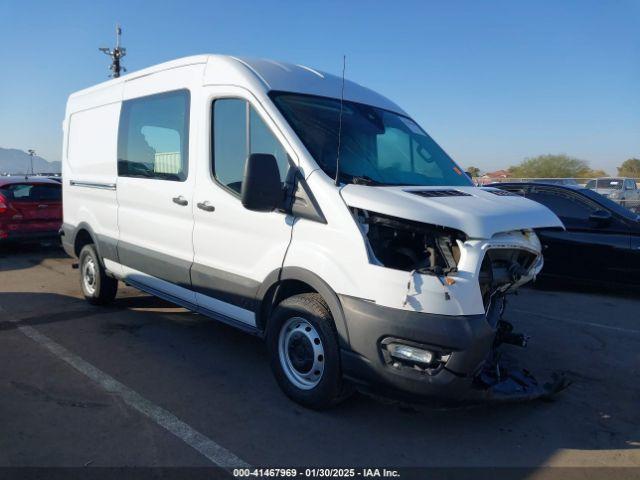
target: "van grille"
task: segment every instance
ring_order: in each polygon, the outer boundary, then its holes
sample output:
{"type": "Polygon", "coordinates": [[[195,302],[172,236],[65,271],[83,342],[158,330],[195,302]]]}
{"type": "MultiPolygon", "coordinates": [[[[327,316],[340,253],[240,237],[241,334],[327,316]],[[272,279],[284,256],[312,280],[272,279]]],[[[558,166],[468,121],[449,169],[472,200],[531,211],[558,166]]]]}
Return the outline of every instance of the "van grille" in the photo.
{"type": "Polygon", "coordinates": [[[470,194],[456,190],[434,190],[408,191],[406,192],[425,197],[442,197],[465,196],[471,196],[470,194]]]}

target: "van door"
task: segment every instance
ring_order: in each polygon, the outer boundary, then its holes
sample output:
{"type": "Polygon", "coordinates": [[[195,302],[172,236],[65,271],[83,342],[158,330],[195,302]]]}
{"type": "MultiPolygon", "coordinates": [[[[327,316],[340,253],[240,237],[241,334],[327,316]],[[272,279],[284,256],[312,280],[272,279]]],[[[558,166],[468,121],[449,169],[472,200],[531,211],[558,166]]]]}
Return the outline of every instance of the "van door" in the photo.
{"type": "Polygon", "coordinates": [[[280,212],[253,212],[244,208],[240,199],[240,194],[245,162],[250,153],[272,153],[278,161],[283,186],[289,169],[288,159],[292,152],[284,147],[283,137],[260,105],[239,89],[233,95],[231,90],[212,99],[207,105],[206,117],[211,133],[210,162],[201,162],[194,199],[194,262],[191,273],[192,281],[199,306],[250,326],[255,326],[256,293],[267,276],[281,267],[291,237],[292,217],[280,212]]]}
{"type": "Polygon", "coordinates": [[[190,270],[193,258],[192,232],[193,228],[192,200],[195,174],[192,170],[189,159],[190,92],[186,88],[123,101],[119,130],[117,198],[118,202],[118,223],[120,234],[117,250],[124,276],[135,285],[137,283],[184,301],[195,303],[195,294],[191,291],[190,270]]]}

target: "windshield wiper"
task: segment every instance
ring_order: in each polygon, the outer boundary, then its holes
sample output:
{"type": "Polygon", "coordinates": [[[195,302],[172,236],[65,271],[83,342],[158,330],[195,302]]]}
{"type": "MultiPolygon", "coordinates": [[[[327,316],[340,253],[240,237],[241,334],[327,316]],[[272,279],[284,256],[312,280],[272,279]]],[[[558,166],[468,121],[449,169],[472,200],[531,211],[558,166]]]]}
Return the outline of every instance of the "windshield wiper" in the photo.
{"type": "Polygon", "coordinates": [[[391,184],[389,184],[372,179],[372,178],[365,175],[361,175],[363,176],[352,176],[350,180],[354,184],[359,185],[382,186],[387,186],[391,184]]]}

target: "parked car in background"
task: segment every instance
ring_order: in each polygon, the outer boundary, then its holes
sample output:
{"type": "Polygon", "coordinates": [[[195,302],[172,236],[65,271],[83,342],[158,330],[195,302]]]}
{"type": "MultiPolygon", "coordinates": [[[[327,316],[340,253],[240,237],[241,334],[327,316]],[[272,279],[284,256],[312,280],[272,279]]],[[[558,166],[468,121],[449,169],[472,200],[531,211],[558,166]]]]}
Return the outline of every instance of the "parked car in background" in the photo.
{"type": "Polygon", "coordinates": [[[545,264],[542,271],[543,275],[588,281],[632,285],[640,285],[640,216],[590,189],[531,183],[498,183],[490,186],[517,194],[545,205],[561,219],[566,229],[535,229],[542,243],[545,264]]]}
{"type": "Polygon", "coordinates": [[[586,185],[587,188],[596,192],[603,196],[608,198],[636,212],[640,212],[640,191],[635,180],[630,178],[623,178],[618,177],[614,178],[600,178],[589,181],[586,185]]]}
{"type": "Polygon", "coordinates": [[[8,177],[0,177],[0,242],[37,240],[50,238],[56,239],[62,223],[62,187],[60,183],[43,177],[8,177]]]}
{"type": "Polygon", "coordinates": [[[538,179],[531,179],[530,182],[539,183],[558,185],[573,186],[579,186],[578,182],[572,178],[540,178],[538,179]]]}

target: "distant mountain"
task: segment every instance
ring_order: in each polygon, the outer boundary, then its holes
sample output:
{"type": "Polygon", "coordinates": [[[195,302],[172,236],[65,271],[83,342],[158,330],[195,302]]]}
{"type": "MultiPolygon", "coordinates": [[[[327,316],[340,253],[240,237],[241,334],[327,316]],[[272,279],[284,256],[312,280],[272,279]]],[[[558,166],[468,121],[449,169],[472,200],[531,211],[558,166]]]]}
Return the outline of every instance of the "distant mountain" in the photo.
{"type": "MultiPolygon", "coordinates": [[[[22,150],[16,149],[8,149],[0,147],[0,174],[8,173],[11,174],[23,174],[30,173],[30,157],[28,153],[22,150]]],[[[36,155],[33,159],[33,165],[34,173],[57,173],[61,172],[61,162],[57,161],[50,162],[41,157],[36,155]]]]}

